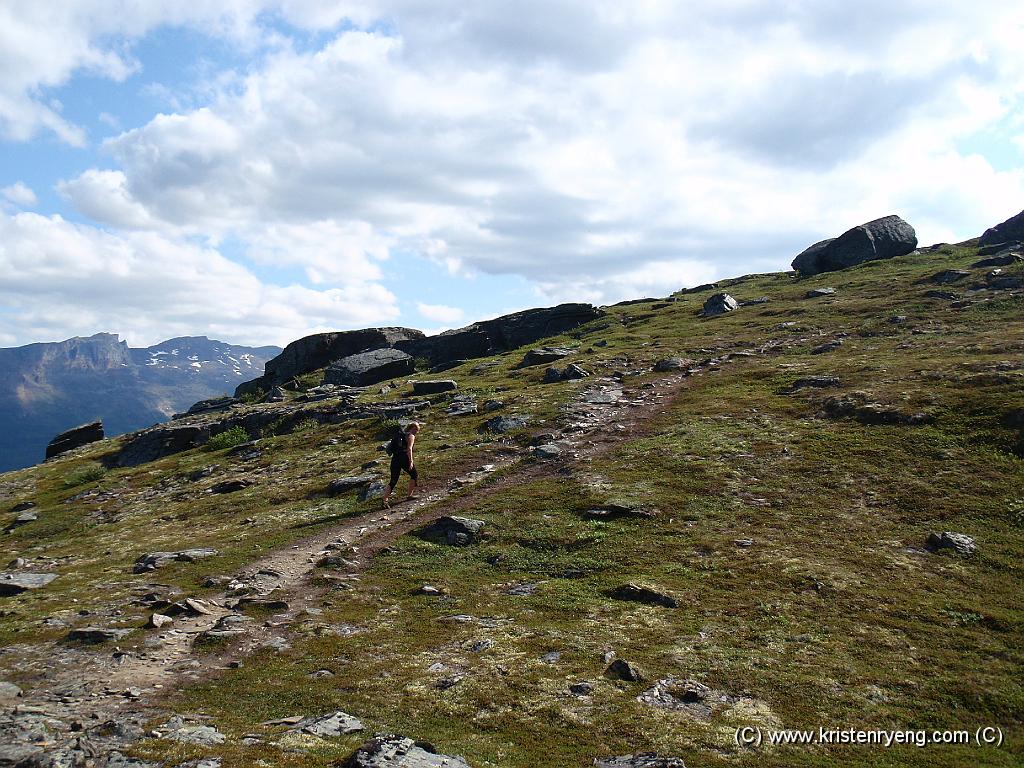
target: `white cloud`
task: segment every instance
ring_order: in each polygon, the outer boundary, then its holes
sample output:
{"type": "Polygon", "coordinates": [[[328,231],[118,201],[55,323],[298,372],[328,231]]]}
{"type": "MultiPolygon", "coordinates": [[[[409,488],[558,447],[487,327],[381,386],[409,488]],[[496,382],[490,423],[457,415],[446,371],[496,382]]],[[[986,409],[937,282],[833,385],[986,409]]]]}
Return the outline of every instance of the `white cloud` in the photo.
{"type": "Polygon", "coordinates": [[[316,290],[296,285],[280,286],[262,282],[256,275],[215,250],[152,233],[111,234],[92,227],[69,223],[58,216],[48,217],[27,213],[9,216],[0,211],[0,306],[12,311],[0,313],[0,337],[26,340],[55,339],[107,329],[119,332],[138,346],[178,335],[206,335],[240,343],[283,345],[308,332],[377,324],[397,318],[399,313],[394,295],[377,283],[354,281],[342,287],[316,290]]]}
{"type": "Polygon", "coordinates": [[[36,205],[38,201],[35,192],[23,182],[19,181],[3,188],[0,192],[6,200],[20,207],[30,207],[36,205]]]}
{"type": "Polygon", "coordinates": [[[429,320],[439,323],[445,324],[449,327],[462,321],[466,315],[460,308],[443,305],[437,305],[421,303],[417,302],[416,307],[420,315],[429,320]]]}

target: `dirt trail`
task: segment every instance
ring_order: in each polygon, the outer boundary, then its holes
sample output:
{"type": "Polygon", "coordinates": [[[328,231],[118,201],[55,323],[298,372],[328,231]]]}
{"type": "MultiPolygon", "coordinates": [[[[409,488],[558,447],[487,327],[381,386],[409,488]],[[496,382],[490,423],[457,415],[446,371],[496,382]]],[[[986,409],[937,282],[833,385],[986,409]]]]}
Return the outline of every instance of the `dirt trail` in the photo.
{"type": "MultiPolygon", "coordinates": [[[[356,579],[375,553],[404,534],[443,515],[473,508],[473,491],[495,472],[502,476],[480,492],[494,492],[507,485],[552,472],[555,464],[580,464],[608,450],[618,443],[646,432],[648,423],[667,409],[690,374],[681,371],[633,388],[615,379],[598,377],[587,379],[577,397],[564,408],[559,425],[543,435],[557,450],[547,457],[534,460],[535,450],[522,449],[511,455],[499,455],[450,480],[447,485],[426,490],[416,499],[345,520],[273,552],[245,566],[226,591],[200,602],[198,615],[179,615],[167,630],[152,630],[136,650],[113,654],[76,649],[59,653],[56,668],[20,700],[14,717],[0,722],[0,743],[8,729],[25,729],[17,720],[18,711],[62,723],[143,722],[159,713],[161,698],[175,686],[217,674],[229,660],[238,660],[263,645],[282,647],[288,643],[289,626],[301,618],[316,618],[319,603],[331,588],[315,585],[313,576],[331,574],[328,578],[356,579]],[[195,651],[196,640],[204,633],[218,629],[225,617],[237,629],[224,652],[195,651]],[[287,603],[248,617],[238,602],[242,598],[270,600],[287,603]],[[325,556],[339,557],[333,569],[316,565],[325,556]]],[[[108,750],[119,742],[90,732],[93,749],[108,750]]]]}

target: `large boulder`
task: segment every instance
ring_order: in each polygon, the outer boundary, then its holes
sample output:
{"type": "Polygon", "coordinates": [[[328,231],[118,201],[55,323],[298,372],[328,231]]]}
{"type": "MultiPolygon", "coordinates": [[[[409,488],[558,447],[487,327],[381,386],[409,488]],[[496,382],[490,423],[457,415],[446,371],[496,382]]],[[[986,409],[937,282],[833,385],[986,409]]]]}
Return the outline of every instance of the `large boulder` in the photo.
{"type": "Polygon", "coordinates": [[[979,239],[979,246],[987,246],[1018,241],[1024,241],[1024,210],[1009,219],[985,231],[979,239]]]}
{"type": "Polygon", "coordinates": [[[348,356],[334,362],[325,370],[324,384],[341,384],[355,386],[365,386],[375,384],[390,379],[411,374],[415,372],[415,361],[409,354],[393,348],[382,348],[348,356]]]}
{"type": "Polygon", "coordinates": [[[736,299],[727,293],[722,292],[714,294],[706,300],[703,306],[703,316],[710,317],[719,315],[736,310],[740,306],[736,299]]]}
{"type": "Polygon", "coordinates": [[[419,380],[413,382],[412,386],[414,395],[425,395],[436,394],[456,390],[459,385],[453,380],[419,380]]]}
{"type": "Polygon", "coordinates": [[[236,397],[261,390],[268,393],[273,387],[281,385],[298,376],[323,368],[332,362],[365,351],[390,347],[401,341],[420,340],[426,337],[422,332],[414,329],[397,327],[383,327],[337,332],[314,334],[292,342],[277,356],[266,363],[264,376],[244,383],[236,387],[236,397]]]}
{"type": "Polygon", "coordinates": [[[917,246],[916,232],[911,225],[898,216],[890,215],[852,228],[835,239],[821,241],[809,247],[793,260],[792,267],[804,276],[844,269],[870,260],[887,259],[907,254],[915,250],[917,246]]]}
{"type": "Polygon", "coordinates": [[[79,426],[61,433],[54,437],[47,446],[45,457],[49,459],[66,452],[104,438],[104,430],[101,420],[79,426]]]}
{"type": "Polygon", "coordinates": [[[462,757],[439,754],[433,745],[392,734],[381,734],[364,744],[352,755],[339,765],[343,768],[471,768],[462,757]]]}
{"type": "Polygon", "coordinates": [[[0,576],[0,596],[8,596],[20,594],[27,591],[40,588],[45,586],[57,578],[57,574],[49,573],[19,572],[2,572],[0,576]]]}
{"type": "Polygon", "coordinates": [[[211,435],[210,427],[203,425],[173,425],[154,428],[138,433],[122,448],[117,458],[117,467],[133,467],[190,449],[206,443],[211,435]]]}

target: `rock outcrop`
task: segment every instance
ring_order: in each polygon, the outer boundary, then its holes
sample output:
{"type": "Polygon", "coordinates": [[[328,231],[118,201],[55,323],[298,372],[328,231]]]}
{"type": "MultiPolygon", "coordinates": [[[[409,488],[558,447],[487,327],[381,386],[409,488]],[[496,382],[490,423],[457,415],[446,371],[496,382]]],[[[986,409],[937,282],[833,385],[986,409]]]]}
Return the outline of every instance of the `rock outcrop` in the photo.
{"type": "Polygon", "coordinates": [[[347,356],[330,364],[324,373],[324,384],[359,386],[367,386],[398,377],[409,375],[415,372],[415,362],[412,356],[393,348],[381,348],[347,356]]]}
{"type": "Polygon", "coordinates": [[[71,450],[104,439],[104,433],[102,421],[96,421],[70,429],[54,437],[47,446],[45,456],[47,460],[71,450]]]}
{"type": "Polygon", "coordinates": [[[1016,215],[997,225],[985,231],[979,239],[979,246],[988,246],[1019,241],[1024,241],[1024,210],[1016,215]]]}
{"type": "Polygon", "coordinates": [[[367,742],[345,761],[339,764],[343,768],[471,768],[462,757],[439,754],[432,744],[390,734],[382,734],[367,742]]]}
{"type": "Polygon", "coordinates": [[[266,363],[264,376],[240,384],[235,391],[236,397],[261,391],[268,392],[276,386],[281,385],[298,376],[325,367],[335,361],[360,353],[395,346],[398,342],[424,339],[424,333],[415,329],[396,327],[385,327],[315,334],[297,340],[287,345],[281,353],[266,363]]]}
{"type": "Polygon", "coordinates": [[[806,249],[793,260],[792,267],[804,276],[844,269],[867,261],[892,258],[907,254],[916,249],[918,241],[913,227],[898,216],[891,215],[854,227],[836,238],[818,242],[806,249]]]}

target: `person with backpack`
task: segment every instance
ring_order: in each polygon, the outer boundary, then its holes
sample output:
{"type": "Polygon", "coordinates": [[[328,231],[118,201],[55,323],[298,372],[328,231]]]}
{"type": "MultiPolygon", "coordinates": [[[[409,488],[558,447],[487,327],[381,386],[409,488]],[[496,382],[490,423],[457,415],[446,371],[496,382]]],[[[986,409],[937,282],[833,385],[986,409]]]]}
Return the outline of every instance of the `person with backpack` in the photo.
{"type": "Polygon", "coordinates": [[[411,422],[404,429],[400,429],[388,445],[385,451],[391,456],[390,473],[390,481],[382,499],[384,507],[390,507],[389,496],[397,485],[400,475],[403,470],[410,476],[410,484],[407,499],[414,499],[414,492],[417,486],[418,474],[413,455],[413,446],[421,424],[417,422],[411,422]]]}

